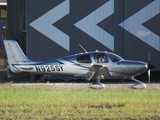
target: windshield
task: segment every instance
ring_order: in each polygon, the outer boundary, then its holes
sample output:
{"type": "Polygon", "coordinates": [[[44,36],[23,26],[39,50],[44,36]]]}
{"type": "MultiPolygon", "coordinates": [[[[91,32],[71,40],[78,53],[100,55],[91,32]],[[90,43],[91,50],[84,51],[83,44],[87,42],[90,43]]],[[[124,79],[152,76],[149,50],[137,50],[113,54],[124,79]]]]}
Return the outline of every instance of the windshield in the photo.
{"type": "Polygon", "coordinates": [[[125,60],[123,58],[113,53],[109,53],[110,59],[111,57],[112,62],[116,62],[121,60],[125,60]]]}

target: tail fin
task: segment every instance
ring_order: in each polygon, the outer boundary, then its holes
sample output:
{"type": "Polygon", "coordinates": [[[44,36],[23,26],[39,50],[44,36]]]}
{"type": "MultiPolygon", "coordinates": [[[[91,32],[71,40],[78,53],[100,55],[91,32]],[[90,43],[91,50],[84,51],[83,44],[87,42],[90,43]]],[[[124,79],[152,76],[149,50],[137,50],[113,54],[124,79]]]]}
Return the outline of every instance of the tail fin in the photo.
{"type": "Polygon", "coordinates": [[[12,72],[17,72],[17,70],[14,66],[14,65],[21,64],[26,64],[30,62],[30,58],[29,60],[25,55],[16,41],[12,40],[2,40],[4,41],[5,51],[6,49],[6,54],[8,59],[8,63],[10,68],[12,72]]]}

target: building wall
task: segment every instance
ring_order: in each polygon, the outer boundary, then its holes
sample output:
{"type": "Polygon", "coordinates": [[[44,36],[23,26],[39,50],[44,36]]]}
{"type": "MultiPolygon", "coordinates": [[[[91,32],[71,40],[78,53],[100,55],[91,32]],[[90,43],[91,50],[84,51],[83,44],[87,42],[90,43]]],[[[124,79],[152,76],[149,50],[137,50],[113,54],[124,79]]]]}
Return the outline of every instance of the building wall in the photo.
{"type": "MultiPolygon", "coordinates": [[[[115,52],[121,56],[126,59],[133,59],[137,60],[148,61],[148,55],[150,52],[151,58],[151,62],[157,65],[157,70],[160,70],[160,38],[159,40],[160,32],[160,23],[159,25],[160,17],[160,1],[158,0],[46,0],[27,0],[25,4],[26,10],[26,52],[28,56],[32,59],[41,60],[47,60],[72,54],[78,53],[83,51],[79,46],[80,43],[87,51],[93,50],[103,50],[115,52]]],[[[12,13],[17,15],[21,13],[18,12],[12,13]]],[[[15,17],[11,14],[10,19],[15,17]]],[[[13,0],[18,2],[19,0],[13,0]]],[[[11,20],[8,22],[12,22],[12,19],[11,20]]]]}
{"type": "Polygon", "coordinates": [[[25,1],[27,0],[7,0],[7,25],[8,39],[12,39],[17,40],[20,45],[21,46],[24,51],[26,51],[23,49],[24,47],[25,41],[26,40],[22,39],[22,27],[23,23],[22,19],[23,17],[26,13],[25,12],[26,10],[25,5],[25,1]]]}
{"type": "Polygon", "coordinates": [[[0,0],[0,36],[1,34],[0,39],[0,58],[3,58],[5,56],[3,55],[2,55],[4,51],[3,48],[3,41],[2,41],[5,36],[3,36],[3,32],[4,28],[2,27],[6,26],[7,16],[7,11],[6,0],[0,0]]]}

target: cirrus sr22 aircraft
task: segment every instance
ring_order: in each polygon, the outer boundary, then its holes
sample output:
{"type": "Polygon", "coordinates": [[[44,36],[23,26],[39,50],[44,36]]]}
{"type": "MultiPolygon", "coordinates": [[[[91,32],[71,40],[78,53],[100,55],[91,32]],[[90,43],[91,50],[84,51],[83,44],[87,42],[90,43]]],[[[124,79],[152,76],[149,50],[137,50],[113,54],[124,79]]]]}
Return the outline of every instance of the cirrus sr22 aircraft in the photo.
{"type": "Polygon", "coordinates": [[[155,66],[149,63],[144,62],[140,61],[129,60],[125,60],[121,57],[113,53],[105,51],[98,51],[88,52],[81,46],[85,51],[84,53],[77,54],[64,57],[56,59],[49,61],[37,61],[31,60],[25,56],[25,55],[15,40],[4,40],[4,44],[8,60],[9,67],[12,72],[15,73],[25,72],[39,74],[49,75],[62,76],[78,78],[84,78],[88,81],[92,80],[96,81],[89,87],[96,88],[103,88],[106,86],[105,85],[101,83],[101,79],[130,79],[137,82],[138,84],[133,85],[132,88],[146,88],[146,84],[134,78],[134,77],[143,73],[148,70],[151,71],[149,70],[155,67],[155,66]]]}

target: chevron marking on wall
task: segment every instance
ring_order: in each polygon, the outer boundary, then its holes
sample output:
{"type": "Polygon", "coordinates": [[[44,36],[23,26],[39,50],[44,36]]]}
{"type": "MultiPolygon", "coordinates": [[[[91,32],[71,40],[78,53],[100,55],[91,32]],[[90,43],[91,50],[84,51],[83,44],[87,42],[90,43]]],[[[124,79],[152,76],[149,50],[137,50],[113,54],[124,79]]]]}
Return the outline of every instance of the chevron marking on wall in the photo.
{"type": "Polygon", "coordinates": [[[119,25],[129,32],[133,34],[133,35],[137,37],[141,40],[157,50],[160,51],[160,40],[159,36],[154,33],[142,25],[144,23],[149,20],[155,16],[159,13],[160,13],[160,7],[159,9],[160,1],[158,0],[154,0],[154,1],[130,17],[121,23],[119,25]]]}
{"type": "Polygon", "coordinates": [[[81,30],[99,42],[110,49],[110,50],[114,51],[114,37],[107,32],[105,31],[97,25],[99,23],[114,13],[114,0],[111,0],[107,2],[100,7],[76,23],[74,25],[81,30]]]}
{"type": "Polygon", "coordinates": [[[69,0],[65,0],[65,1],[52,9],[44,14],[40,17],[35,20],[31,23],[30,24],[31,28],[32,27],[56,43],[64,48],[69,51],[70,49],[70,40],[69,36],[54,26],[52,25],[56,22],[68,14],[69,14],[69,8],[70,8],[69,4],[69,0]]]}

